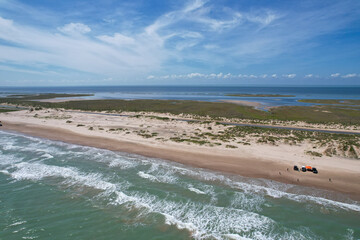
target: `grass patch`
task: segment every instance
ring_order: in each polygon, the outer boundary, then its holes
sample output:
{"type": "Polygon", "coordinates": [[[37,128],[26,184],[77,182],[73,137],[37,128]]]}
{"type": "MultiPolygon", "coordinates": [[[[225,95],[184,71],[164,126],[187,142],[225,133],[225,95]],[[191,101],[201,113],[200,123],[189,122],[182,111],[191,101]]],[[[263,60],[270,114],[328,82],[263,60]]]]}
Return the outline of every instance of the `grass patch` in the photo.
{"type": "Polygon", "coordinates": [[[234,148],[232,149],[237,148],[239,147],[232,145],[231,145],[227,145],[224,147],[229,148],[234,148]]]}
{"type": "Polygon", "coordinates": [[[314,151],[307,151],[306,154],[317,157],[322,157],[322,154],[314,151]]]}
{"type": "Polygon", "coordinates": [[[210,142],[206,140],[199,140],[193,139],[181,138],[177,137],[173,137],[169,139],[172,141],[177,142],[187,142],[197,144],[199,145],[210,144],[210,142]]]}
{"type": "Polygon", "coordinates": [[[299,102],[311,103],[324,104],[329,104],[346,105],[360,105],[360,100],[356,100],[342,99],[301,99],[303,100],[299,100],[299,102]]]}
{"type": "Polygon", "coordinates": [[[9,109],[0,109],[0,113],[6,112],[10,112],[17,111],[19,110],[9,109]]]}

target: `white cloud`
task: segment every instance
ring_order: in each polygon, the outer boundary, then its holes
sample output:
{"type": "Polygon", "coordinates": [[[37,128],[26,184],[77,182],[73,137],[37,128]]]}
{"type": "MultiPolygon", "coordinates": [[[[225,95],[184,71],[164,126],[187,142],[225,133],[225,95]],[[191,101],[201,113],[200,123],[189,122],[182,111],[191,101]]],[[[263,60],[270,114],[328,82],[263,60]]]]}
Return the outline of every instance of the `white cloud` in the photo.
{"type": "Polygon", "coordinates": [[[165,56],[165,51],[161,48],[150,38],[143,34],[135,35],[133,39],[120,34],[115,34],[112,36],[103,35],[97,39],[90,36],[86,36],[79,38],[79,34],[89,32],[86,25],[77,24],[67,25],[62,30],[69,34],[55,34],[45,30],[17,24],[10,20],[6,19],[0,17],[0,39],[15,44],[15,46],[4,45],[0,45],[0,62],[11,62],[19,66],[24,65],[28,67],[41,66],[55,66],[58,68],[67,68],[83,72],[108,75],[109,74],[135,74],[135,75],[159,68],[165,56]],[[123,43],[124,45],[132,43],[130,46],[124,46],[120,48],[114,45],[123,43]]]}
{"type": "Polygon", "coordinates": [[[340,75],[340,73],[335,73],[330,75],[332,76],[330,77],[339,77],[340,75]]]}
{"type": "Polygon", "coordinates": [[[191,73],[187,75],[187,77],[191,78],[198,77],[202,77],[206,75],[199,73],[191,73]]]}
{"type": "Polygon", "coordinates": [[[175,74],[171,75],[155,76],[151,75],[146,78],[151,79],[170,79],[168,78],[175,79],[190,79],[195,78],[214,79],[256,79],[260,78],[264,79],[269,78],[277,78],[277,75],[275,74],[270,75],[266,74],[259,75],[259,76],[252,74],[246,75],[248,74],[234,74],[230,73],[224,74],[220,72],[221,73],[211,73],[209,74],[197,73],[181,74],[177,75],[175,74]]]}
{"type": "Polygon", "coordinates": [[[222,77],[225,79],[232,78],[232,74],[228,73],[222,77]]]}
{"type": "Polygon", "coordinates": [[[247,16],[247,20],[248,20],[255,23],[259,23],[264,26],[271,24],[274,21],[279,18],[280,18],[280,16],[272,12],[268,11],[264,14],[264,13],[260,15],[254,15],[248,14],[247,16]]]}
{"type": "Polygon", "coordinates": [[[247,77],[249,78],[257,78],[257,76],[252,74],[247,77]]]}
{"type": "Polygon", "coordinates": [[[68,24],[67,24],[62,27],[58,28],[58,30],[66,34],[85,34],[90,32],[91,30],[92,29],[88,26],[84,24],[80,23],[70,23],[68,24]]]}
{"type": "Polygon", "coordinates": [[[290,78],[291,79],[296,77],[296,74],[283,74],[285,75],[281,75],[286,78],[290,78]]]}
{"type": "Polygon", "coordinates": [[[104,35],[98,36],[97,38],[104,42],[118,46],[126,45],[130,45],[135,43],[135,41],[133,38],[123,35],[119,33],[115,33],[114,36],[110,36],[104,35]]]}
{"type": "Polygon", "coordinates": [[[311,74],[307,74],[306,76],[305,74],[305,78],[311,78],[315,75],[311,74]]]}
{"type": "Polygon", "coordinates": [[[341,77],[343,78],[352,78],[357,77],[357,74],[353,73],[352,74],[348,74],[341,77]]]}

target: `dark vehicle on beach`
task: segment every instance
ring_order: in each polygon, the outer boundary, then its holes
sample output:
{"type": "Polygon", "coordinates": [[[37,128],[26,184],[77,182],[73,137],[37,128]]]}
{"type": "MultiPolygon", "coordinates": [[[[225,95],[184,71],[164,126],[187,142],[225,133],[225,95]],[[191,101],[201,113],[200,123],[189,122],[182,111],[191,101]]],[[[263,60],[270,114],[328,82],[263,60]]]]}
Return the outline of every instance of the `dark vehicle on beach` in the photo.
{"type": "Polygon", "coordinates": [[[308,171],[312,171],[312,167],[310,166],[305,166],[306,170],[308,171]]]}
{"type": "Polygon", "coordinates": [[[298,165],[297,167],[295,164],[293,170],[295,171],[299,171],[298,165]]]}
{"type": "Polygon", "coordinates": [[[2,126],[1,120],[0,122],[0,126],[2,126]]]}
{"type": "Polygon", "coordinates": [[[315,174],[319,173],[317,172],[319,171],[315,168],[312,168],[312,172],[315,174]]]}
{"type": "Polygon", "coordinates": [[[306,167],[304,166],[302,166],[301,170],[302,172],[306,172],[306,167]]]}

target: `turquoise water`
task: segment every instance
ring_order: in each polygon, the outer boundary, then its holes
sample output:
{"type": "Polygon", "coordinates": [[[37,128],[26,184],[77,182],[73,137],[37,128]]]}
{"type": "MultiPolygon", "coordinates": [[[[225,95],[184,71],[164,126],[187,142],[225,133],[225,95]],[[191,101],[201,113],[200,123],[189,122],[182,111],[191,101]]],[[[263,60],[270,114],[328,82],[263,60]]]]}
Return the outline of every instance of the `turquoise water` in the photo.
{"type": "Polygon", "coordinates": [[[259,179],[253,179],[217,173],[188,167],[162,160],[74,145],[0,131],[0,239],[236,239],[360,239],[360,203],[338,194],[259,179]]]}

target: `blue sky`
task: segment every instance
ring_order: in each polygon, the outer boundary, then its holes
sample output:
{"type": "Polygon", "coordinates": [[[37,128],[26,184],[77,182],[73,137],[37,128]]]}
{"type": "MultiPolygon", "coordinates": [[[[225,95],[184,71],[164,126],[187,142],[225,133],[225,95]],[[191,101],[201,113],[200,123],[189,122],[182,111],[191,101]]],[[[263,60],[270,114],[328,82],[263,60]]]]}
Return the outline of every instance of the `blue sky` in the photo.
{"type": "Polygon", "coordinates": [[[129,1],[101,0],[68,0],[56,1],[42,0],[22,1],[0,0],[0,85],[5,86],[49,86],[84,85],[251,85],[360,85],[360,1],[356,0],[272,0],[191,0],[187,1],[169,0],[133,0],[129,1]]]}

